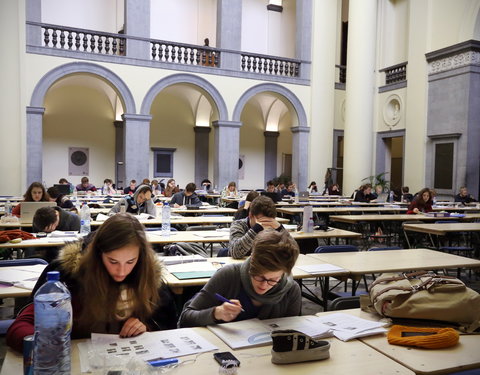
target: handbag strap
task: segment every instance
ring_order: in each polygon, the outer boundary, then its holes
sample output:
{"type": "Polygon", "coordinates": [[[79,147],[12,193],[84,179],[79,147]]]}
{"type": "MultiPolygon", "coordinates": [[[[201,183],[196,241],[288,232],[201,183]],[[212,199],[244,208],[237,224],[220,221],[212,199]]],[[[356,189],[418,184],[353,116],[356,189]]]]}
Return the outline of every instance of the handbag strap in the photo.
{"type": "MultiPolygon", "coordinates": [[[[415,285],[411,285],[407,287],[400,286],[395,284],[388,286],[378,292],[372,296],[372,300],[374,303],[377,301],[378,297],[387,292],[392,290],[396,290],[407,291],[413,293],[421,290],[426,289],[427,285],[432,284],[460,284],[465,285],[462,281],[454,277],[448,276],[439,276],[435,274],[428,274],[422,273],[427,277],[419,284],[415,285]]],[[[394,277],[394,280],[389,280],[390,278],[383,279],[382,281],[397,281],[403,279],[403,277],[394,277]]],[[[414,277],[405,277],[409,280],[414,277]]]]}
{"type": "Polygon", "coordinates": [[[380,277],[373,281],[369,288],[370,289],[374,287],[375,285],[386,282],[396,281],[406,279],[408,280],[423,275],[428,276],[432,276],[432,274],[431,274],[426,271],[420,270],[422,271],[418,271],[409,273],[403,273],[386,277],[380,277]]]}

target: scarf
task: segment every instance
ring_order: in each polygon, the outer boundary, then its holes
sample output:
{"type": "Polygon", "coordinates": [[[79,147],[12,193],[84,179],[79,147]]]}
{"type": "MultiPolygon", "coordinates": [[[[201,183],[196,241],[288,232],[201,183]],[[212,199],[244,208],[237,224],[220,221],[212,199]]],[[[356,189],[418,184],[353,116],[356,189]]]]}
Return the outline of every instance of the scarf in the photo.
{"type": "Polygon", "coordinates": [[[250,257],[241,264],[240,269],[240,274],[242,286],[249,297],[253,300],[255,300],[263,304],[273,305],[279,303],[287,292],[289,291],[294,284],[294,281],[291,275],[284,274],[279,282],[264,294],[262,295],[257,294],[254,289],[251,282],[251,277],[249,273],[250,265],[250,257]]]}

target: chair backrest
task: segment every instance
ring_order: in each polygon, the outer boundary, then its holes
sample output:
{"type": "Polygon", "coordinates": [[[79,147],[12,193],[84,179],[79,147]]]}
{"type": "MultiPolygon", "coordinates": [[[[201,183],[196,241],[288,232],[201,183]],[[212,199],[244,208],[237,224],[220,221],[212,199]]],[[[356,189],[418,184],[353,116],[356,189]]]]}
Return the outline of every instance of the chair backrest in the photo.
{"type": "Polygon", "coordinates": [[[42,264],[46,265],[49,263],[43,259],[37,258],[27,258],[25,259],[5,260],[1,260],[0,263],[0,267],[20,266],[21,265],[26,266],[31,265],[42,264]]]}
{"type": "Polygon", "coordinates": [[[391,250],[400,250],[403,248],[396,246],[391,246],[389,247],[373,247],[368,249],[367,251],[374,251],[391,250]]]}
{"type": "Polygon", "coordinates": [[[330,245],[328,246],[320,246],[316,248],[314,252],[317,253],[326,253],[345,252],[357,252],[359,248],[353,245],[330,245]]]}
{"type": "Polygon", "coordinates": [[[348,309],[359,308],[360,306],[360,297],[358,296],[348,296],[344,297],[339,297],[333,300],[331,306],[330,305],[330,310],[343,310],[348,309]]]}
{"type": "Polygon", "coordinates": [[[213,225],[201,225],[199,226],[190,226],[185,229],[188,231],[199,231],[197,230],[203,231],[201,230],[205,231],[216,230],[217,228],[217,226],[213,225]]]}

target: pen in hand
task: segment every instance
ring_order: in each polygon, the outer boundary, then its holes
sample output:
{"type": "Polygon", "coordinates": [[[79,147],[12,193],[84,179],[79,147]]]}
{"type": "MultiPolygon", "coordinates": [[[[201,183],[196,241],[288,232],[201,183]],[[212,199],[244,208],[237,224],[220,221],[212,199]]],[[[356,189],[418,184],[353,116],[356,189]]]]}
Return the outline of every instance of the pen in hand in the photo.
{"type": "MultiPolygon", "coordinates": [[[[217,293],[215,293],[215,298],[220,301],[223,302],[229,303],[235,305],[236,305],[236,304],[232,302],[228,299],[217,293]]],[[[242,307],[241,310],[242,312],[246,312],[245,311],[242,307]]]]}

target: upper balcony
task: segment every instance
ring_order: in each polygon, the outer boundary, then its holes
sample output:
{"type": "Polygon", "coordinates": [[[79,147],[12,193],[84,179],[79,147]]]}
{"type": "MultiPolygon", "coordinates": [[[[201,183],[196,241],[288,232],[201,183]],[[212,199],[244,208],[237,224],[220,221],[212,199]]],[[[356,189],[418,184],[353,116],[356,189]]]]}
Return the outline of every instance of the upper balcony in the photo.
{"type": "Polygon", "coordinates": [[[27,21],[27,41],[26,52],[32,53],[73,58],[85,60],[117,63],[181,71],[240,77],[245,78],[305,85],[310,85],[310,61],[303,61],[294,59],[202,46],[130,36],[125,34],[102,32],[98,31],[37,22],[27,21]]]}

